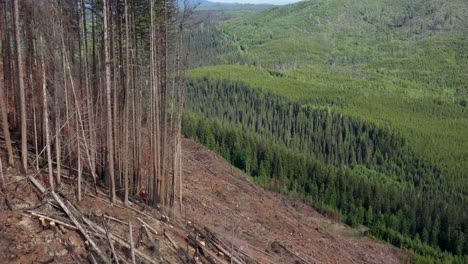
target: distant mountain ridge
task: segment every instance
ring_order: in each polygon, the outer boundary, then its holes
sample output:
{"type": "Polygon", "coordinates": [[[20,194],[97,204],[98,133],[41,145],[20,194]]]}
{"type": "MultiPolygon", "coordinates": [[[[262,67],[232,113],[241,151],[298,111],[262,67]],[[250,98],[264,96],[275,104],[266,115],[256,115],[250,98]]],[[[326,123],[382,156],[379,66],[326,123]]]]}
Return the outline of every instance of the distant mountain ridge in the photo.
{"type": "Polygon", "coordinates": [[[221,2],[202,0],[195,0],[191,1],[191,3],[196,6],[203,7],[228,7],[247,6],[274,6],[274,4],[264,3],[259,4],[243,3],[234,2],[232,3],[221,2]]]}

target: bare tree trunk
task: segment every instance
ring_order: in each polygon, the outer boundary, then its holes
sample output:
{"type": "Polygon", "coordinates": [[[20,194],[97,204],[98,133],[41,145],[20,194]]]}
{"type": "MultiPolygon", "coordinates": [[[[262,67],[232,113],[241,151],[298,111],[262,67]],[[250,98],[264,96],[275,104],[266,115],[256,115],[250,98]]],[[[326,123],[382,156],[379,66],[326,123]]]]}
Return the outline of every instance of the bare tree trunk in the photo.
{"type": "MultiPolygon", "coordinates": [[[[8,164],[12,166],[13,166],[14,162],[14,158],[12,148],[10,135],[9,126],[6,109],[6,99],[4,89],[4,74],[3,67],[1,68],[0,77],[0,108],[2,119],[3,134],[4,134],[6,145],[8,156],[8,164]]],[[[3,65],[3,61],[1,64],[3,65]]]]}
{"type": "MultiPolygon", "coordinates": [[[[127,0],[125,0],[124,3],[125,21],[126,55],[126,76],[125,78],[127,91],[130,91],[130,82],[131,78],[130,61],[130,32],[128,6],[127,0]]],[[[125,126],[125,132],[124,130],[125,138],[125,144],[124,153],[125,157],[124,162],[125,162],[124,181],[124,186],[125,190],[124,197],[124,204],[128,206],[129,186],[129,175],[128,166],[129,162],[127,161],[128,143],[128,128],[129,127],[125,126]]],[[[128,113],[127,108],[130,108],[125,104],[126,108],[125,113],[128,113]]],[[[127,124],[129,120],[123,120],[127,124]]],[[[131,92],[132,96],[135,95],[131,92]]],[[[127,119],[129,118],[127,114],[127,119]]]]}
{"type": "MultiPolygon", "coordinates": [[[[13,27],[12,25],[11,33],[13,36],[13,45],[10,46],[11,50],[11,55],[12,59],[10,61],[11,78],[10,79],[10,88],[15,90],[13,98],[13,104],[15,108],[13,122],[12,127],[19,128],[19,124],[21,123],[20,106],[20,100],[19,89],[16,89],[16,87],[19,87],[18,80],[18,51],[17,53],[18,43],[16,37],[16,20],[14,16],[15,12],[15,5],[13,1],[10,1],[10,5],[11,13],[13,17],[12,21],[13,27]]],[[[7,40],[5,44],[9,44],[11,42],[7,40]]],[[[21,166],[22,168],[22,163],[21,166]]]]}
{"type": "Polygon", "coordinates": [[[108,167],[111,184],[111,192],[110,194],[112,203],[115,203],[116,199],[114,169],[114,159],[113,138],[112,128],[113,130],[112,122],[112,117],[111,94],[111,79],[110,54],[108,24],[108,0],[104,0],[103,12],[104,16],[104,36],[105,56],[105,60],[106,82],[106,90],[107,112],[107,145],[108,167]]]}
{"type": "Polygon", "coordinates": [[[15,33],[17,46],[16,50],[17,50],[18,63],[19,83],[20,104],[21,124],[21,140],[22,168],[26,173],[27,169],[27,157],[28,156],[27,149],[27,128],[26,109],[25,94],[24,75],[24,71],[23,58],[21,46],[22,42],[20,29],[19,6],[18,0],[14,0],[15,25],[15,33]]]}
{"type": "MultiPolygon", "coordinates": [[[[7,114],[7,99],[5,95],[5,86],[6,80],[5,75],[6,77],[5,71],[4,60],[2,59],[0,63],[0,107],[2,122],[3,134],[5,138],[6,147],[8,155],[8,165],[13,166],[14,164],[14,159],[11,140],[9,128],[9,124],[7,114]]],[[[2,42],[2,53],[4,58],[6,57],[6,53],[9,52],[5,44],[7,43],[5,24],[5,19],[4,15],[6,11],[4,7],[5,3],[1,3],[0,5],[2,8],[0,16],[0,31],[2,42]]]]}
{"type": "Polygon", "coordinates": [[[136,264],[135,253],[135,251],[133,239],[133,233],[131,221],[129,219],[129,236],[131,252],[132,263],[135,264],[136,264]]]}
{"type": "MultiPolygon", "coordinates": [[[[92,55],[93,61],[92,65],[93,83],[93,87],[94,89],[94,84],[96,81],[97,68],[96,66],[97,62],[96,53],[96,44],[95,19],[95,12],[93,9],[91,19],[92,21],[92,55]]],[[[92,3],[93,8],[95,7],[95,4],[96,0],[93,0],[92,3]]]]}
{"type": "MultiPolygon", "coordinates": [[[[81,152],[81,146],[78,133],[77,134],[77,151],[78,159],[77,157],[78,180],[77,189],[78,201],[81,201],[82,199],[82,192],[81,188],[82,178],[82,171],[81,152]]],[[[76,128],[79,129],[78,123],[78,119],[76,118],[75,117],[76,128]]]]}
{"type": "Polygon", "coordinates": [[[110,59],[109,60],[111,68],[111,75],[112,85],[111,89],[112,95],[112,113],[113,117],[112,122],[113,129],[114,159],[114,167],[117,174],[116,176],[114,172],[114,178],[116,178],[116,186],[121,186],[121,161],[120,154],[121,149],[118,147],[121,145],[116,143],[120,142],[119,123],[120,121],[118,107],[119,106],[118,95],[118,91],[119,83],[117,79],[119,70],[118,72],[117,68],[119,63],[113,63],[114,61],[118,61],[118,54],[116,54],[115,43],[115,28],[117,23],[115,21],[114,9],[118,9],[112,5],[117,1],[110,1],[108,7],[108,13],[109,45],[109,49],[110,59]]]}
{"type": "MultiPolygon", "coordinates": [[[[66,69],[68,69],[68,73],[69,75],[73,98],[75,107],[75,111],[78,118],[76,126],[76,132],[78,143],[83,145],[85,149],[85,152],[87,156],[87,160],[90,168],[92,167],[90,149],[88,142],[86,139],[84,124],[82,116],[82,112],[75,87],[73,78],[70,66],[70,64],[67,59],[66,54],[64,57],[64,61],[66,69]],[[79,131],[81,131],[82,142],[80,142],[80,138],[79,131]]],[[[62,40],[63,52],[66,52],[64,40],[64,36],[62,34],[62,40]]],[[[92,178],[93,176],[94,183],[96,183],[96,177],[95,173],[91,169],[92,178]]],[[[68,123],[68,117],[67,120],[68,123]]]]}
{"type": "MultiPolygon", "coordinates": [[[[104,0],[102,9],[102,1],[90,0],[58,1],[0,0],[0,20],[2,59],[0,71],[0,110],[3,133],[7,139],[10,128],[21,131],[22,170],[33,169],[27,159],[28,141],[35,146],[36,156],[47,157],[50,181],[53,188],[61,184],[61,163],[68,162],[72,171],[78,170],[78,201],[82,197],[84,172],[90,172],[95,180],[97,171],[105,175],[110,187],[109,195],[112,202],[117,202],[117,188],[122,187],[125,191],[124,201],[127,205],[130,196],[144,188],[153,204],[159,203],[168,214],[175,204],[181,183],[182,173],[181,169],[182,153],[180,135],[180,122],[183,103],[181,84],[182,58],[181,30],[174,27],[180,16],[173,13],[174,9],[167,0],[138,3],[127,0],[104,0]],[[135,21],[137,17],[151,15],[149,33],[138,28],[135,21]],[[150,144],[150,157],[143,157],[149,149],[145,146],[149,138],[150,144]],[[88,23],[92,23],[92,35],[87,32],[88,23]],[[57,163],[57,174],[52,166],[55,159],[57,163]],[[103,37],[95,35],[104,29],[103,37]],[[10,113],[16,120],[8,120],[10,113]],[[151,50],[146,51],[147,41],[151,50]],[[141,171],[149,174],[141,176],[141,171]],[[51,14],[39,18],[43,14],[51,14]],[[147,167],[145,161],[150,161],[147,167]]],[[[12,147],[8,154],[9,160],[13,159],[12,147]]]]}
{"type": "Polygon", "coordinates": [[[161,194],[159,189],[161,185],[160,162],[160,134],[159,103],[160,98],[158,96],[158,78],[155,54],[156,51],[155,48],[156,43],[154,19],[154,0],[151,0],[150,8],[151,26],[151,37],[150,41],[151,49],[151,59],[150,63],[151,77],[151,83],[152,103],[154,103],[151,108],[152,112],[153,119],[150,125],[154,126],[153,127],[151,137],[153,144],[153,168],[154,172],[153,179],[153,189],[151,193],[153,198],[153,204],[160,202],[161,194]]]}
{"type": "Polygon", "coordinates": [[[0,156],[0,175],[2,183],[2,185],[0,190],[4,190],[5,188],[5,180],[3,172],[3,169],[2,160],[0,156]]]}
{"type": "MultiPolygon", "coordinates": [[[[60,85],[55,83],[54,88],[54,105],[55,123],[55,144],[56,172],[56,177],[58,184],[60,184],[61,174],[62,159],[61,154],[62,154],[61,133],[61,109],[59,103],[62,97],[59,89],[60,85]]],[[[53,31],[54,35],[57,35],[57,28],[54,24],[53,31]]],[[[64,79],[66,75],[64,67],[63,75],[64,79]]]]}
{"type": "Polygon", "coordinates": [[[32,105],[33,113],[33,121],[34,139],[35,157],[36,172],[39,172],[39,157],[38,140],[36,120],[36,107],[35,100],[33,100],[33,107],[32,105]]]}
{"type": "Polygon", "coordinates": [[[87,105],[88,125],[90,143],[91,167],[92,174],[94,174],[96,170],[95,150],[96,138],[94,117],[92,108],[93,106],[93,96],[90,90],[89,78],[88,55],[88,46],[86,26],[86,17],[85,0],[81,0],[82,29],[84,54],[84,66],[85,84],[85,88],[87,101],[87,105]]]}
{"type": "Polygon", "coordinates": [[[168,192],[169,177],[168,162],[169,162],[168,157],[169,146],[170,142],[168,140],[168,97],[167,92],[168,94],[167,77],[167,69],[168,65],[167,54],[166,41],[168,36],[167,33],[168,13],[167,1],[163,0],[163,14],[164,18],[161,24],[161,35],[159,38],[161,42],[160,47],[160,68],[159,66],[161,72],[160,76],[161,92],[161,114],[163,130],[162,131],[162,152],[161,150],[162,160],[161,171],[162,183],[161,181],[162,188],[160,196],[161,196],[161,203],[165,206],[167,206],[169,201],[168,192]]]}
{"type": "Polygon", "coordinates": [[[54,179],[53,175],[52,158],[50,142],[50,132],[49,123],[48,102],[47,92],[46,85],[47,87],[46,75],[44,59],[43,54],[42,55],[41,61],[42,65],[43,83],[42,87],[43,103],[43,111],[45,126],[46,149],[47,155],[48,165],[49,179],[50,185],[52,190],[54,190],[54,179]]]}
{"type": "MultiPolygon", "coordinates": [[[[59,106],[59,101],[61,97],[59,95],[59,85],[55,84],[54,90],[54,94],[55,100],[54,99],[55,129],[55,143],[56,167],[56,171],[57,169],[56,175],[57,181],[60,185],[61,173],[61,167],[62,163],[61,152],[62,151],[61,146],[61,129],[60,131],[61,123],[61,110],[59,106]]],[[[65,74],[65,70],[64,73],[65,74]]]]}
{"type": "MultiPolygon", "coordinates": [[[[67,76],[66,61],[65,44],[62,44],[62,49],[63,71],[64,90],[65,112],[65,123],[67,128],[69,125],[70,116],[69,111],[69,100],[68,89],[67,76]]],[[[67,157],[68,155],[68,162],[71,159],[70,144],[69,134],[65,132],[64,139],[63,137],[64,149],[64,157],[65,155],[64,162],[66,162],[67,161],[67,157]]],[[[59,186],[61,182],[61,178],[57,176],[57,183],[59,186]]],[[[62,30],[63,32],[63,27],[62,30]]]]}

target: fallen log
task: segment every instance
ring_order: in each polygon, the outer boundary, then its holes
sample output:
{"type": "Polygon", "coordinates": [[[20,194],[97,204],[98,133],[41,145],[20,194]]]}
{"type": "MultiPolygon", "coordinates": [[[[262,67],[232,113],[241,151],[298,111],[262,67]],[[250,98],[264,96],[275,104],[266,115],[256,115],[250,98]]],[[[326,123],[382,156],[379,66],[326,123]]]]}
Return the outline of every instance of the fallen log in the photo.
{"type": "Polygon", "coordinates": [[[60,225],[68,228],[72,230],[80,230],[75,226],[71,225],[56,219],[38,213],[33,211],[25,211],[31,215],[41,218],[41,217],[50,221],[52,221],[60,225]]]}
{"type": "Polygon", "coordinates": [[[129,229],[129,233],[130,245],[131,251],[132,263],[135,264],[136,264],[135,253],[135,249],[133,239],[133,234],[131,221],[129,219],[128,225],[129,229]]]}
{"type": "Polygon", "coordinates": [[[175,249],[178,253],[184,255],[185,259],[183,259],[181,260],[190,263],[191,259],[188,253],[180,246],[177,243],[167,232],[164,232],[164,236],[169,240],[175,249]]]}
{"type": "Polygon", "coordinates": [[[203,247],[199,241],[194,237],[192,236],[194,235],[189,234],[186,238],[186,242],[194,248],[195,248],[200,255],[205,256],[204,248],[203,247]]]}
{"type": "Polygon", "coordinates": [[[14,211],[14,209],[7,196],[7,195],[0,191],[0,195],[1,193],[4,198],[4,202],[6,206],[7,206],[10,211],[14,211]]]}
{"type": "MultiPolygon", "coordinates": [[[[215,248],[221,252],[230,259],[231,259],[233,263],[239,263],[239,264],[243,263],[242,261],[235,257],[227,250],[222,246],[226,246],[223,241],[219,240],[214,234],[214,233],[210,231],[207,227],[204,227],[204,229],[207,233],[206,237],[209,238],[210,242],[215,248]]],[[[194,226],[195,229],[197,230],[198,229],[194,226]]]]}
{"type": "Polygon", "coordinates": [[[46,188],[36,179],[32,176],[28,176],[29,180],[33,183],[35,187],[39,189],[42,192],[40,193],[44,193],[46,192],[46,188]]]}
{"type": "Polygon", "coordinates": [[[126,226],[128,225],[128,223],[124,221],[114,217],[108,215],[104,215],[103,217],[110,220],[117,222],[126,226]]]}
{"type": "Polygon", "coordinates": [[[112,240],[110,234],[109,229],[105,221],[106,221],[104,217],[103,218],[102,220],[104,228],[106,232],[106,236],[110,247],[112,252],[113,257],[116,264],[118,264],[119,263],[117,254],[116,254],[112,240]]]}
{"type": "Polygon", "coordinates": [[[283,249],[284,249],[292,255],[298,258],[304,262],[305,264],[309,264],[311,263],[307,260],[303,258],[296,253],[293,252],[289,249],[282,245],[283,249]]]}
{"type": "MultiPolygon", "coordinates": [[[[96,223],[82,215],[81,217],[84,222],[89,226],[91,226],[97,231],[96,235],[100,237],[105,238],[106,231],[100,226],[96,224],[96,223]]],[[[111,239],[129,250],[131,250],[131,245],[128,243],[123,239],[111,233],[110,234],[111,239]]],[[[153,260],[153,259],[142,252],[136,249],[134,251],[136,256],[150,263],[158,263],[157,261],[153,260]]]]}
{"type": "MultiPolygon", "coordinates": [[[[95,198],[102,201],[110,204],[115,207],[122,209],[127,209],[141,215],[157,221],[161,221],[145,213],[133,208],[130,206],[127,207],[121,206],[111,202],[110,201],[94,195],[89,193],[86,194],[89,196],[95,198]]],[[[172,229],[172,226],[171,227],[172,229]]]]}
{"type": "MultiPolygon", "coordinates": [[[[91,238],[84,228],[81,225],[61,199],[54,191],[50,191],[52,196],[62,209],[72,221],[74,223],[76,227],[85,238],[94,250],[98,256],[102,259],[102,261],[106,263],[110,263],[110,262],[107,258],[102,252],[97,245],[91,238]]],[[[41,191],[41,193],[45,193],[46,192],[46,188],[36,179],[32,176],[29,176],[30,181],[34,184],[33,185],[41,191]]]]}
{"type": "Polygon", "coordinates": [[[80,223],[71,212],[58,195],[53,191],[51,191],[51,194],[55,200],[60,206],[62,209],[72,221],[86,239],[88,242],[92,247],[96,253],[101,259],[102,261],[106,263],[110,263],[110,262],[97,245],[91,238],[87,232],[81,225],[80,223]]]}
{"type": "Polygon", "coordinates": [[[187,238],[187,241],[188,239],[190,245],[199,250],[200,250],[201,253],[208,261],[209,262],[213,264],[218,263],[227,263],[229,262],[225,260],[218,257],[216,253],[212,252],[208,247],[202,245],[196,238],[191,235],[190,234],[187,238]]]}
{"type": "Polygon", "coordinates": [[[142,218],[137,217],[137,219],[141,224],[149,229],[154,232],[155,235],[158,235],[158,232],[154,229],[148,224],[141,219],[142,218]]]}
{"type": "Polygon", "coordinates": [[[142,225],[143,228],[147,235],[149,240],[150,240],[152,249],[156,254],[159,258],[160,256],[160,249],[159,242],[155,240],[151,233],[147,227],[146,225],[142,225]]]}

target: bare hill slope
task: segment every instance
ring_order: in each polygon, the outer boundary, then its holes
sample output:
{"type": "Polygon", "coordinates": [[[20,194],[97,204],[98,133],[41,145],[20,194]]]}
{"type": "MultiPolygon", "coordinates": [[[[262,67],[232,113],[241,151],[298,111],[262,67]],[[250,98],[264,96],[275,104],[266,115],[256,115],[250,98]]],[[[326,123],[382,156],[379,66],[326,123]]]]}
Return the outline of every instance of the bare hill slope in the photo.
{"type": "MultiPolygon", "coordinates": [[[[135,199],[128,209],[121,204],[111,205],[105,195],[106,189],[101,187],[96,195],[91,188],[86,189],[87,194],[82,202],[76,202],[74,186],[76,182],[72,177],[67,179],[57,193],[78,219],[105,255],[110,259],[112,255],[106,235],[98,230],[108,226],[119,262],[131,262],[128,222],[132,221],[133,239],[136,248],[137,263],[150,263],[146,257],[157,263],[206,263],[255,263],[402,263],[405,254],[397,248],[362,237],[357,237],[358,232],[326,218],[301,202],[276,193],[263,190],[254,184],[244,175],[215,153],[197,143],[185,139],[183,143],[184,155],[184,212],[169,219],[157,210],[150,208],[135,199]],[[146,231],[143,222],[148,224],[146,231]]],[[[90,247],[68,216],[60,208],[55,198],[48,191],[44,193],[17,171],[9,168],[5,175],[7,187],[0,197],[0,258],[7,263],[88,263],[90,258],[90,247]],[[56,220],[57,229],[49,226],[51,221],[45,219],[45,228],[37,217],[30,212],[42,214],[56,220]],[[71,226],[64,228],[60,221],[71,226]]],[[[42,184],[42,175],[35,178],[42,184]]]]}

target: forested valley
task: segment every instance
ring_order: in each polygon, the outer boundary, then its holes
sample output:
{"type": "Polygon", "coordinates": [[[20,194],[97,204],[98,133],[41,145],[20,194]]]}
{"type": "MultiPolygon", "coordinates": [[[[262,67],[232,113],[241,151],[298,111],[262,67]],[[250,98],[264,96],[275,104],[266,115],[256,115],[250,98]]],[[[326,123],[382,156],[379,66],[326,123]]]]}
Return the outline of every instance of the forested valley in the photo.
{"type": "Polygon", "coordinates": [[[336,1],[305,1],[285,6],[259,10],[253,14],[238,15],[225,19],[229,11],[221,10],[218,20],[204,23],[186,36],[193,51],[190,55],[191,68],[186,86],[187,102],[183,123],[183,134],[198,141],[214,150],[252,177],[262,187],[284,193],[304,200],[320,211],[355,227],[363,225],[369,228],[368,235],[385,241],[414,253],[413,261],[417,263],[465,263],[468,259],[468,194],[467,167],[468,127],[466,67],[468,67],[466,29],[467,9],[463,1],[416,1],[410,2],[381,0],[367,5],[362,1],[343,3],[336,1]]]}
{"type": "Polygon", "coordinates": [[[0,257],[11,263],[266,263],[355,262],[468,263],[468,7],[465,0],[377,0],[371,1],[307,0],[285,5],[222,4],[207,1],[129,0],[0,0],[0,201],[0,257]]]}

